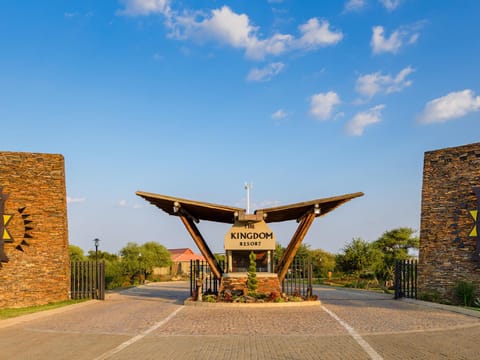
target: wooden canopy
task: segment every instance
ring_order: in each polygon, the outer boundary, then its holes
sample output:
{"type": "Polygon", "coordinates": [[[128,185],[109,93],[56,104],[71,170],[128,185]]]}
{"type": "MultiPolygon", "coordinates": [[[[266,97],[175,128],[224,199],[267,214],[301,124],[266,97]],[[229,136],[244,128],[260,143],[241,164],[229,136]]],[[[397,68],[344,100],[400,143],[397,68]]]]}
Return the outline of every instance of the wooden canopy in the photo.
{"type": "MultiPolygon", "coordinates": [[[[241,208],[196,201],[163,195],[138,191],[136,194],[156,206],[170,215],[179,215],[179,208],[184,209],[194,220],[205,220],[233,224],[238,213],[243,213],[246,211],[241,208]]],[[[273,222],[278,222],[301,219],[304,215],[313,211],[316,217],[324,215],[346,202],[357,197],[363,196],[362,192],[355,193],[332,197],[313,200],[277,207],[258,209],[255,213],[263,212],[266,223],[273,222]]]]}
{"type": "Polygon", "coordinates": [[[190,200],[157,194],[138,191],[136,194],[170,215],[178,215],[202,254],[209,264],[214,275],[220,278],[223,272],[195,223],[203,220],[234,224],[237,219],[244,219],[256,221],[263,220],[267,222],[277,222],[293,220],[297,220],[299,224],[297,229],[277,266],[277,273],[280,282],[284,279],[290,265],[310,226],[315,218],[326,214],[349,200],[365,195],[361,192],[307,201],[283,206],[255,210],[255,215],[245,214],[245,209],[190,200]]]}

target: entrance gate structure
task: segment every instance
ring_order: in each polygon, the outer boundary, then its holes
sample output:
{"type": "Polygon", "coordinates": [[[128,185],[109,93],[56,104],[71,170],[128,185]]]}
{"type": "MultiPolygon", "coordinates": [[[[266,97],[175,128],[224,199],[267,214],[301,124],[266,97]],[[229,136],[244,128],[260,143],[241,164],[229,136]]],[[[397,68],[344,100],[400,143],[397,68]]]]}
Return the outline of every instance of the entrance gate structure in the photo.
{"type": "Polygon", "coordinates": [[[221,280],[219,292],[227,289],[232,290],[243,290],[246,286],[247,273],[246,273],[248,254],[254,252],[256,256],[258,292],[270,293],[274,291],[281,291],[280,285],[285,278],[300,246],[315,218],[325,215],[345,203],[364,194],[360,192],[313,200],[277,207],[258,209],[252,214],[241,208],[196,201],[139,191],[136,194],[170,215],[178,216],[206,260],[213,275],[221,280]],[[225,269],[219,264],[197,226],[201,220],[232,224],[232,228],[227,233],[224,239],[224,244],[226,255],[226,264],[225,269]],[[275,235],[269,228],[267,223],[296,220],[299,224],[278,264],[273,269],[273,254],[275,247],[275,235]]]}

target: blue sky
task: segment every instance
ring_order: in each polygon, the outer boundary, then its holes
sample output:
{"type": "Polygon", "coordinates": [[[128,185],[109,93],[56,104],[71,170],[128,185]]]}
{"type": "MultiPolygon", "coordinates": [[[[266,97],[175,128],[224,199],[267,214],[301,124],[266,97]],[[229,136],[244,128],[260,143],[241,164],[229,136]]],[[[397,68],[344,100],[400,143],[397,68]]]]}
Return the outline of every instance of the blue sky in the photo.
{"type": "MultiPolygon", "coordinates": [[[[386,230],[405,225],[419,230],[423,157],[425,151],[477,142],[480,138],[479,1],[352,0],[348,1],[296,1],[290,0],[218,1],[132,0],[70,1],[52,0],[47,3],[35,1],[3,2],[0,12],[0,150],[57,153],[65,155],[70,241],[88,251],[96,237],[101,239],[100,249],[116,252],[128,242],[157,241],[170,248],[195,246],[178,219],[169,216],[134,195],[139,190],[228,205],[245,206],[244,181],[253,182],[251,197],[254,209],[361,191],[366,195],[315,221],[305,241],[312,247],[337,252],[355,236],[374,241],[386,230]]],[[[199,226],[214,251],[221,251],[228,225],[202,222],[199,226]]],[[[296,223],[271,224],[281,244],[286,245],[295,230],[296,223]]]]}

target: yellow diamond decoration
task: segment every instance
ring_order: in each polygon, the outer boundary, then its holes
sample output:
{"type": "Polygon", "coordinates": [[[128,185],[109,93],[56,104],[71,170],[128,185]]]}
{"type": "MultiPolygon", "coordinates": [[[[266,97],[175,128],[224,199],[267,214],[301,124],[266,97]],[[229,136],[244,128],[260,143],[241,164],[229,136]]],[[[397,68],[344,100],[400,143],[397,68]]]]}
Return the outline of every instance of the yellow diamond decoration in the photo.
{"type": "Polygon", "coordinates": [[[12,217],[12,215],[3,215],[4,229],[3,238],[5,241],[10,240],[11,240],[11,237],[6,228],[6,226],[11,219],[12,217]]]}
{"type": "MultiPolygon", "coordinates": [[[[475,224],[476,224],[477,220],[478,212],[478,210],[471,210],[470,213],[474,220],[475,220],[475,224]]],[[[477,235],[477,229],[476,225],[473,228],[469,236],[474,237],[478,236],[477,235]]]]}

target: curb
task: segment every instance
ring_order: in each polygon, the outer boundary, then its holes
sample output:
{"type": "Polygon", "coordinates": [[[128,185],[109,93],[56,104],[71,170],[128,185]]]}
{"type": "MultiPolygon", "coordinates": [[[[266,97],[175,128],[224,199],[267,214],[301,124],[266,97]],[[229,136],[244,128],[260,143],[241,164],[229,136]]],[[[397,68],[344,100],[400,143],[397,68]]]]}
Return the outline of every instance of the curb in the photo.
{"type": "Polygon", "coordinates": [[[406,298],[401,298],[400,300],[405,302],[414,304],[420,306],[428,307],[447,311],[461,314],[472,317],[480,318],[480,311],[476,311],[456,306],[442,304],[425,301],[406,298]]]}
{"type": "Polygon", "coordinates": [[[84,302],[68,305],[61,307],[53,309],[48,310],[44,310],[33,313],[2,320],[0,320],[0,329],[15,325],[22,324],[34,320],[39,319],[53,315],[62,313],[85,306],[95,304],[101,300],[90,300],[84,302]]]}
{"type": "Polygon", "coordinates": [[[194,301],[189,298],[184,301],[185,306],[201,307],[222,308],[268,308],[297,307],[320,306],[322,302],[318,300],[314,301],[291,302],[275,303],[212,303],[206,302],[194,301]]]}

